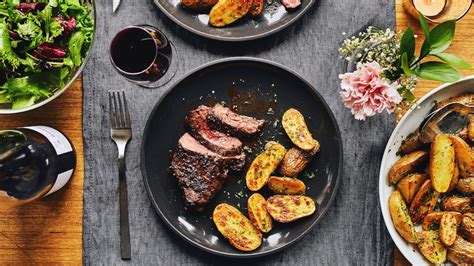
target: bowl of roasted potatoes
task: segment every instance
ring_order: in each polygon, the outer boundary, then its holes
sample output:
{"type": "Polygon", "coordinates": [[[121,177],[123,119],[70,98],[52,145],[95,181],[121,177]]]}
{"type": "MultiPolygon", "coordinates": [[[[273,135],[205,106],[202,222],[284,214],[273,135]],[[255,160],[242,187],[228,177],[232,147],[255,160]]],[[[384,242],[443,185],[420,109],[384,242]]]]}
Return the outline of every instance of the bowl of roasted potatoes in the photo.
{"type": "Polygon", "coordinates": [[[379,185],[379,194],[382,213],[387,228],[395,244],[407,260],[414,265],[443,264],[474,265],[474,89],[474,75],[453,83],[440,86],[422,98],[403,117],[392,134],[387,144],[380,168],[379,185]]]}

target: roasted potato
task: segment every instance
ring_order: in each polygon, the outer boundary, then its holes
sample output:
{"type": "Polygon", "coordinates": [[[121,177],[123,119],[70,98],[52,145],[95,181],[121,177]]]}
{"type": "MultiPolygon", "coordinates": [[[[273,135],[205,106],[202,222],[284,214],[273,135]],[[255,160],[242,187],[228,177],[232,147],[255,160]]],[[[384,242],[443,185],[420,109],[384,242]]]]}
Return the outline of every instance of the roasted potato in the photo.
{"type": "Polygon", "coordinates": [[[254,226],[249,219],[242,214],[238,209],[228,204],[223,203],[216,206],[213,212],[212,218],[219,232],[236,248],[243,251],[251,251],[257,249],[261,245],[262,239],[262,233],[256,228],[254,226]]]}
{"type": "Polygon", "coordinates": [[[469,215],[463,215],[462,218],[460,234],[465,237],[465,239],[474,244],[474,218],[472,214],[472,213],[469,215]]]}
{"type": "Polygon", "coordinates": [[[471,178],[467,178],[461,179],[459,180],[456,187],[459,192],[466,194],[474,193],[474,177],[469,177],[471,178]]]}
{"type": "Polygon", "coordinates": [[[286,149],[280,144],[276,142],[270,142],[265,145],[265,151],[261,154],[256,157],[250,166],[247,172],[246,177],[246,183],[248,188],[252,191],[257,191],[263,187],[267,182],[270,176],[275,170],[278,166],[286,153],[286,149]]]}
{"type": "Polygon", "coordinates": [[[447,253],[447,249],[440,240],[440,237],[437,231],[433,231],[422,231],[418,233],[418,238],[419,236],[420,241],[417,245],[419,249],[424,256],[427,260],[434,264],[440,264],[446,262],[447,253]]]}
{"type": "Polygon", "coordinates": [[[423,163],[428,156],[428,153],[425,151],[415,151],[400,158],[391,168],[388,175],[389,183],[394,186],[399,180],[408,174],[412,172],[419,166],[423,163]]]}
{"type": "Polygon", "coordinates": [[[230,24],[234,22],[248,13],[252,4],[252,0],[219,0],[212,8],[209,14],[209,22],[212,26],[217,27],[222,27],[230,24]]]}
{"type": "Polygon", "coordinates": [[[449,192],[453,191],[456,187],[458,183],[460,175],[459,167],[458,166],[456,162],[455,161],[455,165],[453,175],[451,179],[451,181],[447,192],[449,192]]]}
{"type": "Polygon", "coordinates": [[[458,96],[449,98],[441,101],[437,103],[436,104],[434,108],[436,109],[434,110],[438,110],[449,104],[454,103],[460,103],[468,105],[474,105],[474,94],[465,94],[458,96]]]}
{"type": "Polygon", "coordinates": [[[458,225],[457,221],[456,216],[448,212],[444,212],[442,216],[440,223],[439,233],[441,241],[441,242],[447,246],[451,246],[454,242],[456,238],[457,234],[457,225],[458,225]]]}
{"type": "Polygon", "coordinates": [[[268,182],[268,188],[274,192],[275,194],[292,195],[304,195],[306,190],[306,186],[305,185],[302,181],[295,178],[285,177],[279,177],[271,176],[268,182]]]}
{"type": "Polygon", "coordinates": [[[389,209],[394,226],[399,233],[404,239],[410,243],[418,243],[417,233],[409,215],[407,207],[400,192],[394,191],[390,197],[389,202],[389,209]]]}
{"type": "Polygon", "coordinates": [[[441,209],[447,211],[455,211],[463,213],[470,212],[474,212],[474,208],[472,206],[473,202],[473,198],[471,197],[450,196],[445,198],[441,201],[441,209]]]}
{"type": "Polygon", "coordinates": [[[319,142],[313,138],[309,131],[304,118],[302,114],[298,110],[291,108],[284,113],[282,120],[282,125],[285,131],[291,140],[296,146],[305,151],[311,152],[320,147],[319,142]]]}
{"type": "Polygon", "coordinates": [[[427,179],[420,188],[414,198],[412,203],[411,203],[409,211],[411,219],[412,219],[413,223],[417,224],[421,223],[426,215],[434,210],[438,199],[440,195],[440,193],[436,191],[432,188],[431,181],[427,179]]]}
{"type": "Polygon", "coordinates": [[[200,12],[208,10],[212,8],[218,1],[219,0],[181,0],[181,4],[187,8],[191,10],[196,12],[200,12]]]}
{"type": "Polygon", "coordinates": [[[470,114],[472,115],[469,115],[468,132],[468,136],[470,140],[470,141],[474,142],[474,115],[470,114]]]}
{"type": "Polygon", "coordinates": [[[455,162],[455,153],[453,143],[448,135],[440,134],[435,137],[431,146],[430,157],[430,163],[429,170],[433,188],[437,191],[442,193],[447,192],[451,183],[451,180],[454,174],[455,162]]]}
{"type": "Polygon", "coordinates": [[[425,148],[425,144],[420,140],[420,133],[418,129],[417,130],[407,136],[402,142],[399,148],[398,153],[398,154],[405,155],[425,148]]]}
{"type": "Polygon", "coordinates": [[[413,199],[419,189],[422,185],[428,178],[429,177],[425,174],[415,173],[407,176],[403,178],[399,181],[397,185],[397,189],[402,195],[406,203],[411,203],[413,199]]]}
{"type": "Polygon", "coordinates": [[[424,217],[422,226],[423,230],[438,230],[440,225],[441,219],[443,215],[443,214],[448,213],[452,216],[454,216],[456,220],[458,226],[461,222],[463,215],[459,212],[438,211],[435,211],[428,214],[424,217]]]}
{"type": "Polygon", "coordinates": [[[272,228],[272,219],[267,211],[266,206],[266,200],[260,193],[255,193],[248,198],[248,212],[249,218],[253,225],[257,228],[264,233],[269,232],[272,228]]]}
{"type": "Polygon", "coordinates": [[[456,159],[459,167],[461,177],[465,178],[474,177],[474,152],[465,141],[461,137],[451,135],[450,138],[454,147],[456,159]]]}
{"type": "Polygon", "coordinates": [[[296,220],[310,215],[314,213],[316,209],[315,202],[310,198],[306,196],[294,195],[275,195],[267,199],[267,209],[270,214],[274,220],[282,223],[286,223],[291,222],[296,220]]]}
{"type": "Polygon", "coordinates": [[[256,17],[260,15],[262,13],[264,6],[264,0],[253,0],[249,12],[252,17],[256,17]]]}
{"type": "Polygon", "coordinates": [[[311,160],[313,156],[318,150],[314,150],[311,152],[307,152],[302,150],[298,148],[291,148],[285,155],[283,160],[281,163],[279,170],[280,173],[285,176],[296,177],[306,166],[311,160]]]}
{"type": "Polygon", "coordinates": [[[458,265],[470,265],[474,264],[474,244],[471,243],[458,236],[452,246],[448,248],[448,252],[447,256],[449,260],[458,265]]]}

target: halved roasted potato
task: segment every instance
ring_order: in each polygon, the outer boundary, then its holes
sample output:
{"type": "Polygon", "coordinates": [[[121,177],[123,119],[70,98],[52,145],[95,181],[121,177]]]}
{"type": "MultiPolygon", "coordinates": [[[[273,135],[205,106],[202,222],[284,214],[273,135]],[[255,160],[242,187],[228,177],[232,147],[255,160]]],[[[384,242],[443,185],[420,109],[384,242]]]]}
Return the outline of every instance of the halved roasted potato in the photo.
{"type": "Polygon", "coordinates": [[[411,203],[414,197],[419,189],[422,185],[428,178],[429,177],[425,174],[415,173],[414,174],[410,174],[407,176],[401,179],[397,184],[397,189],[402,195],[406,203],[411,203]]]}
{"type": "Polygon", "coordinates": [[[468,138],[469,136],[470,141],[474,142],[474,115],[470,114],[472,115],[469,115],[468,133],[468,138]]]}
{"type": "Polygon", "coordinates": [[[264,6],[264,0],[253,0],[249,12],[252,17],[256,17],[260,15],[262,13],[264,6]]]}
{"type": "Polygon", "coordinates": [[[418,129],[417,130],[407,136],[402,142],[399,148],[398,153],[398,154],[405,155],[422,149],[425,148],[425,144],[420,140],[420,133],[418,129]]]}
{"type": "Polygon", "coordinates": [[[459,192],[466,194],[474,193],[474,177],[469,177],[471,178],[467,178],[461,179],[459,180],[456,187],[459,192]]]}
{"type": "Polygon", "coordinates": [[[394,191],[390,197],[389,202],[389,209],[393,223],[395,228],[399,233],[407,242],[412,243],[418,243],[417,233],[409,215],[407,207],[400,192],[394,191]]]}
{"type": "Polygon", "coordinates": [[[463,213],[474,212],[474,208],[472,206],[473,202],[473,198],[471,197],[450,196],[445,198],[441,201],[441,209],[447,211],[455,211],[463,213]]]}
{"type": "Polygon", "coordinates": [[[454,242],[456,238],[457,234],[457,225],[458,225],[457,221],[456,216],[448,212],[444,212],[442,216],[440,223],[439,235],[440,235],[441,242],[447,246],[451,246],[454,242]]]}
{"type": "Polygon", "coordinates": [[[265,146],[265,151],[261,154],[256,157],[250,166],[247,172],[246,177],[246,183],[248,188],[252,191],[257,191],[263,187],[267,183],[270,176],[275,170],[278,166],[286,153],[286,149],[280,144],[276,142],[268,142],[265,146]]]}
{"type": "Polygon", "coordinates": [[[420,241],[417,245],[419,249],[424,256],[427,260],[434,264],[440,264],[446,262],[447,253],[447,249],[440,240],[440,237],[437,231],[433,231],[422,231],[418,233],[418,238],[419,236],[420,241]]]}
{"type": "Polygon", "coordinates": [[[304,183],[300,180],[295,178],[285,177],[277,177],[273,176],[269,178],[268,183],[268,188],[274,192],[275,194],[292,195],[304,195],[306,190],[306,187],[304,183]]]}
{"type": "Polygon", "coordinates": [[[389,183],[394,186],[399,180],[408,174],[414,171],[419,166],[423,163],[428,156],[428,153],[425,151],[415,151],[400,158],[391,168],[388,175],[389,183]]]}
{"type": "Polygon", "coordinates": [[[449,213],[450,215],[455,217],[458,226],[461,222],[463,215],[459,212],[439,211],[435,211],[428,214],[424,217],[422,226],[423,230],[438,230],[440,226],[441,219],[445,213],[449,213]]]}
{"type": "Polygon", "coordinates": [[[460,137],[451,135],[450,138],[454,147],[456,159],[459,167],[461,177],[465,178],[474,177],[474,152],[464,140],[460,137]]]}
{"type": "Polygon", "coordinates": [[[213,26],[218,27],[222,27],[230,24],[234,22],[248,13],[252,4],[252,0],[219,0],[212,8],[209,14],[209,23],[213,26]]]}
{"type": "Polygon", "coordinates": [[[430,159],[430,163],[429,170],[433,188],[437,191],[443,193],[448,191],[452,178],[454,174],[455,162],[455,153],[453,143],[448,135],[440,134],[435,137],[431,146],[430,159]]]}
{"type": "Polygon", "coordinates": [[[315,202],[310,198],[306,196],[296,195],[275,195],[267,199],[267,210],[273,218],[275,220],[282,223],[286,223],[291,222],[296,220],[310,215],[314,213],[316,209],[315,202]]]}
{"type": "Polygon", "coordinates": [[[293,108],[287,110],[283,115],[282,122],[282,126],[292,142],[298,147],[303,150],[310,152],[314,150],[319,147],[319,143],[314,139],[309,131],[304,118],[302,114],[297,110],[293,108]]]}
{"type": "Polygon", "coordinates": [[[262,233],[256,228],[254,226],[249,219],[242,214],[238,209],[228,204],[223,203],[220,204],[214,209],[212,218],[219,232],[236,248],[243,251],[251,251],[257,249],[261,245],[262,239],[262,233]]]}
{"type": "Polygon", "coordinates": [[[468,215],[466,214],[462,216],[462,218],[460,234],[464,236],[469,242],[474,243],[474,217],[472,213],[471,213],[468,215]]]}
{"type": "Polygon", "coordinates": [[[254,226],[264,233],[269,232],[272,228],[272,219],[267,210],[266,205],[267,203],[265,199],[260,193],[255,193],[249,197],[248,202],[248,212],[250,220],[254,226]]]}
{"type": "Polygon", "coordinates": [[[200,12],[208,10],[212,8],[218,1],[219,0],[181,0],[181,4],[187,8],[193,11],[200,12]]]}
{"type": "Polygon", "coordinates": [[[458,166],[456,162],[455,161],[455,165],[453,175],[451,179],[451,181],[448,189],[447,192],[449,192],[453,191],[456,187],[458,183],[460,175],[459,167],[458,166]]]}
{"type": "Polygon", "coordinates": [[[474,263],[474,244],[467,241],[462,238],[463,237],[458,236],[455,241],[453,245],[449,247],[447,256],[449,260],[458,265],[473,265],[474,263]]]}
{"type": "Polygon", "coordinates": [[[426,215],[433,211],[436,205],[438,199],[441,194],[433,189],[431,184],[431,180],[426,180],[420,188],[418,192],[415,196],[410,206],[409,212],[412,220],[414,224],[420,224],[423,220],[426,215]]]}
{"type": "Polygon", "coordinates": [[[285,176],[296,177],[306,166],[311,160],[313,156],[318,150],[314,150],[310,152],[307,152],[295,147],[289,150],[285,155],[283,160],[281,163],[279,170],[280,173],[285,176]]]}

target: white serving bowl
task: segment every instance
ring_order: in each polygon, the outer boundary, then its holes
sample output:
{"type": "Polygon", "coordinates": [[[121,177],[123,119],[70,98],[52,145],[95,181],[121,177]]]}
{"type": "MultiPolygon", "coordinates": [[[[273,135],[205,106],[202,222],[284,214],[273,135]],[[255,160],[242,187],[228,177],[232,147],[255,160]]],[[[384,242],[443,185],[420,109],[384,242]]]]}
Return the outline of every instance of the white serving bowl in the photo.
{"type": "Polygon", "coordinates": [[[455,83],[441,85],[426,95],[418,101],[418,107],[412,109],[407,112],[398,124],[392,134],[386,146],[380,168],[379,185],[379,199],[383,217],[387,228],[395,244],[407,260],[414,265],[429,265],[429,263],[423,256],[415,246],[410,244],[403,239],[396,230],[392,222],[388,206],[389,198],[395,187],[389,186],[387,175],[391,167],[400,157],[396,154],[403,140],[418,127],[423,120],[430,112],[435,102],[439,101],[466,93],[474,93],[474,75],[463,79],[455,83]]]}

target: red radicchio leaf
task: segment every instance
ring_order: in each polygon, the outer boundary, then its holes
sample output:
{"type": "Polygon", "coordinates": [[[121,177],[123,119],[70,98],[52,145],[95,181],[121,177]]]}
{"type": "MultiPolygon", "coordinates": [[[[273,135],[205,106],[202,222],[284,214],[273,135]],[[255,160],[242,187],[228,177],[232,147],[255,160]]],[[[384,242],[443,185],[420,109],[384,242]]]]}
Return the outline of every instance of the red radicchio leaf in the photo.
{"type": "Polygon", "coordinates": [[[24,3],[20,3],[20,5],[15,8],[24,14],[26,14],[38,9],[42,10],[46,5],[45,3],[38,2],[34,3],[30,3],[22,2],[24,3]]]}
{"type": "Polygon", "coordinates": [[[34,50],[33,50],[31,54],[36,57],[40,59],[51,61],[57,61],[65,57],[66,56],[66,52],[64,48],[58,45],[51,43],[47,43],[45,42],[40,45],[34,50]]]}
{"type": "Polygon", "coordinates": [[[18,33],[17,33],[13,31],[9,31],[9,37],[13,40],[20,40],[21,38],[18,33]]]}
{"type": "Polygon", "coordinates": [[[61,17],[58,17],[57,19],[62,27],[64,28],[65,33],[69,34],[73,32],[76,26],[76,18],[73,16],[67,20],[61,17]]]}

